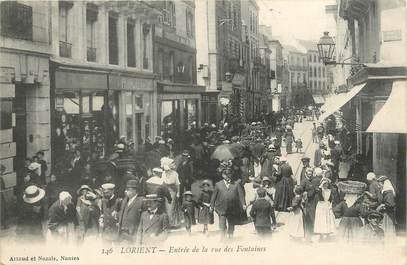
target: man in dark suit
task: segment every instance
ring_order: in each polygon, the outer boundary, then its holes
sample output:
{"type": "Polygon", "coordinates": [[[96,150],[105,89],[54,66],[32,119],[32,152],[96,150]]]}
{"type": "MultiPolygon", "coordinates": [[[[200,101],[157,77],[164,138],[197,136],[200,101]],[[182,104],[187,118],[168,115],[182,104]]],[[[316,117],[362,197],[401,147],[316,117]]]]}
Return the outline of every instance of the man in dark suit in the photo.
{"type": "Polygon", "coordinates": [[[137,243],[140,244],[147,245],[151,244],[156,245],[165,241],[168,235],[169,223],[169,218],[165,211],[159,210],[163,207],[160,207],[162,200],[157,194],[151,194],[146,196],[144,200],[147,204],[148,210],[143,212],[140,219],[140,223],[137,232],[137,243]]]}
{"type": "Polygon", "coordinates": [[[215,209],[215,210],[219,216],[219,226],[222,232],[222,237],[226,236],[226,230],[229,238],[233,238],[234,227],[237,222],[242,217],[242,212],[246,210],[246,205],[244,193],[241,185],[232,181],[232,173],[230,169],[225,169],[222,173],[223,180],[216,183],[212,197],[211,202],[211,209],[215,209]]]}
{"type": "Polygon", "coordinates": [[[119,241],[135,242],[136,234],[140,221],[141,214],[144,209],[143,201],[143,197],[138,194],[138,190],[139,182],[132,179],[127,182],[125,193],[127,197],[122,201],[121,208],[119,215],[119,241]]]}
{"type": "Polygon", "coordinates": [[[263,188],[258,188],[256,192],[259,198],[254,202],[250,212],[250,215],[253,219],[256,232],[261,236],[269,234],[271,231],[271,216],[272,218],[274,212],[271,203],[265,198],[266,194],[266,190],[263,188]]]}

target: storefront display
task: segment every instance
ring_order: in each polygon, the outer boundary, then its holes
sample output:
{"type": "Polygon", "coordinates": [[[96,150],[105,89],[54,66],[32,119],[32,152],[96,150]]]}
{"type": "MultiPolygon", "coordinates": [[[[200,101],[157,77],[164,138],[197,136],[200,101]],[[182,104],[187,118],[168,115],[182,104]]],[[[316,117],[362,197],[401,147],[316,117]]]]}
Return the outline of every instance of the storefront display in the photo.
{"type": "Polygon", "coordinates": [[[110,95],[109,99],[106,91],[83,91],[69,92],[57,91],[55,99],[55,130],[56,138],[55,155],[57,159],[72,154],[75,150],[79,149],[84,157],[90,157],[92,153],[100,157],[104,157],[108,152],[107,146],[111,146],[114,143],[107,143],[107,139],[112,139],[111,136],[117,133],[117,128],[115,122],[118,114],[115,105],[114,94],[110,95]]]}
{"type": "Polygon", "coordinates": [[[122,104],[119,104],[122,106],[122,110],[125,115],[123,115],[122,128],[121,126],[122,135],[126,137],[129,142],[134,142],[136,150],[140,150],[146,139],[146,138],[151,136],[151,117],[152,96],[150,93],[146,93],[125,91],[120,94],[122,94],[122,104]]]}

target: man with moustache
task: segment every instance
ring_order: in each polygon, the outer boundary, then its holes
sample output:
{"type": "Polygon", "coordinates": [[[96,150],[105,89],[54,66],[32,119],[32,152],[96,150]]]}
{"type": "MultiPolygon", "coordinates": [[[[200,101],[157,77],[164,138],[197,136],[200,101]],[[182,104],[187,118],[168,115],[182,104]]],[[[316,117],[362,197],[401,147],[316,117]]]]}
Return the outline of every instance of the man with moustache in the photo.
{"type": "Polygon", "coordinates": [[[222,176],[223,180],[220,181],[215,184],[215,188],[212,197],[210,207],[216,211],[219,216],[219,226],[222,232],[222,238],[224,238],[227,232],[228,239],[233,237],[235,224],[238,223],[242,215],[242,211],[246,211],[246,205],[244,193],[241,185],[232,181],[232,173],[230,168],[222,169],[222,176]]]}
{"type": "Polygon", "coordinates": [[[118,218],[120,210],[122,200],[114,194],[115,185],[111,183],[106,183],[101,185],[103,196],[101,203],[101,215],[99,221],[100,230],[102,235],[103,240],[108,243],[112,243],[113,241],[117,239],[117,230],[118,218]]]}
{"type": "Polygon", "coordinates": [[[127,181],[125,193],[126,196],[124,200],[122,201],[119,216],[119,224],[118,222],[119,230],[118,238],[120,242],[126,241],[124,242],[135,243],[137,230],[139,225],[140,221],[141,214],[144,209],[143,202],[143,197],[138,194],[139,187],[139,181],[131,179],[127,181]]]}

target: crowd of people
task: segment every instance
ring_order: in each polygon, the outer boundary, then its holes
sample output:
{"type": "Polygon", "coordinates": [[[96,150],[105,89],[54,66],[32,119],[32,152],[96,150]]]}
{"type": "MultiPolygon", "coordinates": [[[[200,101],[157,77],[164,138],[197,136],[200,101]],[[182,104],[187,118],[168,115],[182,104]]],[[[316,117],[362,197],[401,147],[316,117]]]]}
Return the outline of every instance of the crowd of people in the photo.
{"type": "Polygon", "coordinates": [[[146,141],[142,153],[135,152],[133,143],[123,137],[117,142],[115,152],[105,159],[94,157],[83,157],[78,148],[68,163],[59,163],[50,175],[46,177],[47,167],[41,151],[32,159],[27,159],[16,189],[18,200],[17,239],[28,241],[84,242],[98,238],[109,244],[120,242],[144,244],[158,244],[164,242],[171,230],[183,228],[190,234],[192,225],[201,224],[203,233],[208,234],[217,214],[222,238],[233,238],[235,226],[253,222],[256,232],[262,236],[270,235],[281,227],[275,213],[286,212],[290,216],[286,225],[292,239],[310,242],[315,235],[319,235],[321,240],[329,240],[334,237],[349,242],[360,240],[379,241],[395,235],[394,225],[395,191],[388,177],[363,172],[361,164],[356,161],[347,171],[341,168],[342,157],[348,152],[341,145],[340,134],[335,126],[333,117],[323,124],[317,122],[319,114],[318,109],[291,110],[262,117],[262,120],[245,124],[231,119],[222,122],[219,129],[216,125],[205,123],[200,129],[193,125],[187,133],[180,152],[171,138],[156,137],[154,142],[146,141]],[[302,165],[299,181],[295,180],[295,174],[287,158],[293,151],[293,144],[298,153],[302,153],[302,140],[294,135],[295,124],[304,121],[313,121],[312,141],[318,145],[313,158],[302,156],[302,165]],[[248,192],[255,192],[253,201],[246,201],[248,192]],[[192,188],[193,183],[199,183],[199,193],[192,188]]]}

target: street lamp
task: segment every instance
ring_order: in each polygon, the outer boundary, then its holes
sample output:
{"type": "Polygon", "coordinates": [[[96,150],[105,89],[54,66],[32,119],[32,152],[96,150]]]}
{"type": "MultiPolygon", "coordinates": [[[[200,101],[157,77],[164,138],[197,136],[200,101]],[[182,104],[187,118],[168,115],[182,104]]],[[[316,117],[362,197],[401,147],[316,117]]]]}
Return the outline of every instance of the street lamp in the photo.
{"type": "Polygon", "coordinates": [[[358,63],[351,63],[337,62],[333,59],[333,55],[335,51],[335,43],[332,37],[330,36],[328,31],[325,31],[323,36],[320,39],[317,45],[318,49],[319,58],[322,60],[325,65],[354,65],[365,66],[364,64],[358,63]]]}

